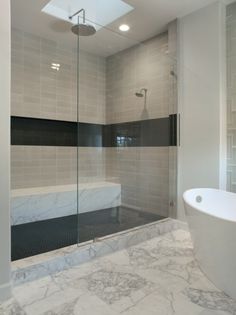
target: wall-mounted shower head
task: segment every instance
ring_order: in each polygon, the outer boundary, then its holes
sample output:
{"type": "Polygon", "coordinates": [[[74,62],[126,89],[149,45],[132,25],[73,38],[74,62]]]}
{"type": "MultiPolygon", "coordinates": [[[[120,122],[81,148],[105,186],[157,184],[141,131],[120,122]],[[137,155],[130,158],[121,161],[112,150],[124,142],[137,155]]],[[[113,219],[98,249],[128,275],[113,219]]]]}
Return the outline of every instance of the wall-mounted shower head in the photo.
{"type": "Polygon", "coordinates": [[[147,90],[146,88],[142,88],[140,91],[135,93],[136,96],[138,97],[142,97],[146,96],[147,90]]]}
{"type": "Polygon", "coordinates": [[[69,17],[70,21],[76,15],[77,15],[82,12],[83,12],[83,23],[78,23],[80,24],[73,25],[71,29],[73,33],[79,36],[90,36],[96,33],[96,31],[95,27],[91,25],[86,23],[85,15],[85,11],[86,10],[82,9],[80,10],[74,14],[70,16],[69,17]]]}

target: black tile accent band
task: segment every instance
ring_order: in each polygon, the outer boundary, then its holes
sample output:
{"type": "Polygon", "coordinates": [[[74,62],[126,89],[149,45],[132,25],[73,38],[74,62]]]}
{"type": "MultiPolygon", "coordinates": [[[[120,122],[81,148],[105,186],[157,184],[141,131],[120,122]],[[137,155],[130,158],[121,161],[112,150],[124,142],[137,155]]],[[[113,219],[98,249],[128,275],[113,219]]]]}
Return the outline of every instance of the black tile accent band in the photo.
{"type": "Polygon", "coordinates": [[[50,146],[77,146],[77,124],[72,122],[59,121],[53,120],[39,119],[33,118],[17,117],[11,116],[11,145],[27,145],[50,146]]]}
{"type": "Polygon", "coordinates": [[[98,147],[102,146],[107,147],[114,147],[125,146],[129,147],[142,146],[176,146],[176,114],[165,118],[154,119],[132,122],[104,125],[85,123],[51,120],[11,116],[11,145],[56,146],[71,146],[94,147],[98,147]]]}
{"type": "Polygon", "coordinates": [[[44,119],[30,118],[11,116],[11,145],[24,145],[47,146],[92,146],[102,146],[102,134],[103,126],[96,124],[81,123],[65,121],[50,120],[44,119]]]}
{"type": "Polygon", "coordinates": [[[103,146],[108,147],[129,146],[127,147],[146,146],[169,146],[170,142],[170,136],[169,129],[170,125],[169,118],[162,118],[158,119],[155,119],[124,123],[108,125],[104,128],[103,146]]]}

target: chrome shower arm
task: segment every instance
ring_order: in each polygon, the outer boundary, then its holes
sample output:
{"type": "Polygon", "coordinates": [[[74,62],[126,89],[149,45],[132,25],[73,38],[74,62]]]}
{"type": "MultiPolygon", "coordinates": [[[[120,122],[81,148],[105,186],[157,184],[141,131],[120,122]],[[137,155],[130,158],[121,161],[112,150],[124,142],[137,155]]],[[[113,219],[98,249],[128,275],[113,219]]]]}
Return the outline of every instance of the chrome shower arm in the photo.
{"type": "Polygon", "coordinates": [[[69,19],[72,20],[72,18],[82,12],[83,12],[83,22],[85,25],[85,10],[84,9],[80,9],[80,10],[73,14],[74,15],[69,16],[69,19]]]}

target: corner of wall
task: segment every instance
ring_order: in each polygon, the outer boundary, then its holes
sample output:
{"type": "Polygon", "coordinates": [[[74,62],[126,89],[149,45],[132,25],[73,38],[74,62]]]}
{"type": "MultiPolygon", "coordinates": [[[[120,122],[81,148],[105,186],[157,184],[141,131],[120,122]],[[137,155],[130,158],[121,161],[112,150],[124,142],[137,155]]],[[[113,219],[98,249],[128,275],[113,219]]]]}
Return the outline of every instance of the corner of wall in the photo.
{"type": "Polygon", "coordinates": [[[11,289],[10,280],[11,276],[10,267],[10,65],[11,61],[10,42],[10,0],[1,0],[0,23],[0,36],[1,40],[0,63],[1,72],[0,73],[0,102],[1,106],[0,125],[0,135],[1,133],[0,142],[1,151],[0,168],[0,245],[1,252],[0,255],[0,302],[10,297],[11,293],[11,289]]]}
{"type": "Polygon", "coordinates": [[[225,5],[218,1],[178,20],[178,112],[180,115],[180,145],[178,148],[178,203],[177,218],[185,221],[184,208],[182,197],[183,192],[188,189],[200,187],[225,188],[226,182],[226,92],[225,23],[225,5]]]}

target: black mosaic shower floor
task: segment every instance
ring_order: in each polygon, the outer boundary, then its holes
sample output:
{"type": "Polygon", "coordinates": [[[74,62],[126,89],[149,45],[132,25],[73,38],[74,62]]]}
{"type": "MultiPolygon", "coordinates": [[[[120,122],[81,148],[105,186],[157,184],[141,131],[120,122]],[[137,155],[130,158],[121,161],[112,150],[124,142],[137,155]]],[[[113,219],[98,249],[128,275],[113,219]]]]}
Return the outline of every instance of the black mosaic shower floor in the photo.
{"type": "Polygon", "coordinates": [[[165,218],[158,215],[146,213],[130,209],[124,207],[120,207],[119,210],[115,209],[111,209],[101,210],[83,214],[75,215],[35,222],[13,226],[11,230],[12,244],[12,261],[23,258],[46,252],[67,246],[77,243],[78,238],[80,243],[100,237],[118,232],[165,218]]]}

